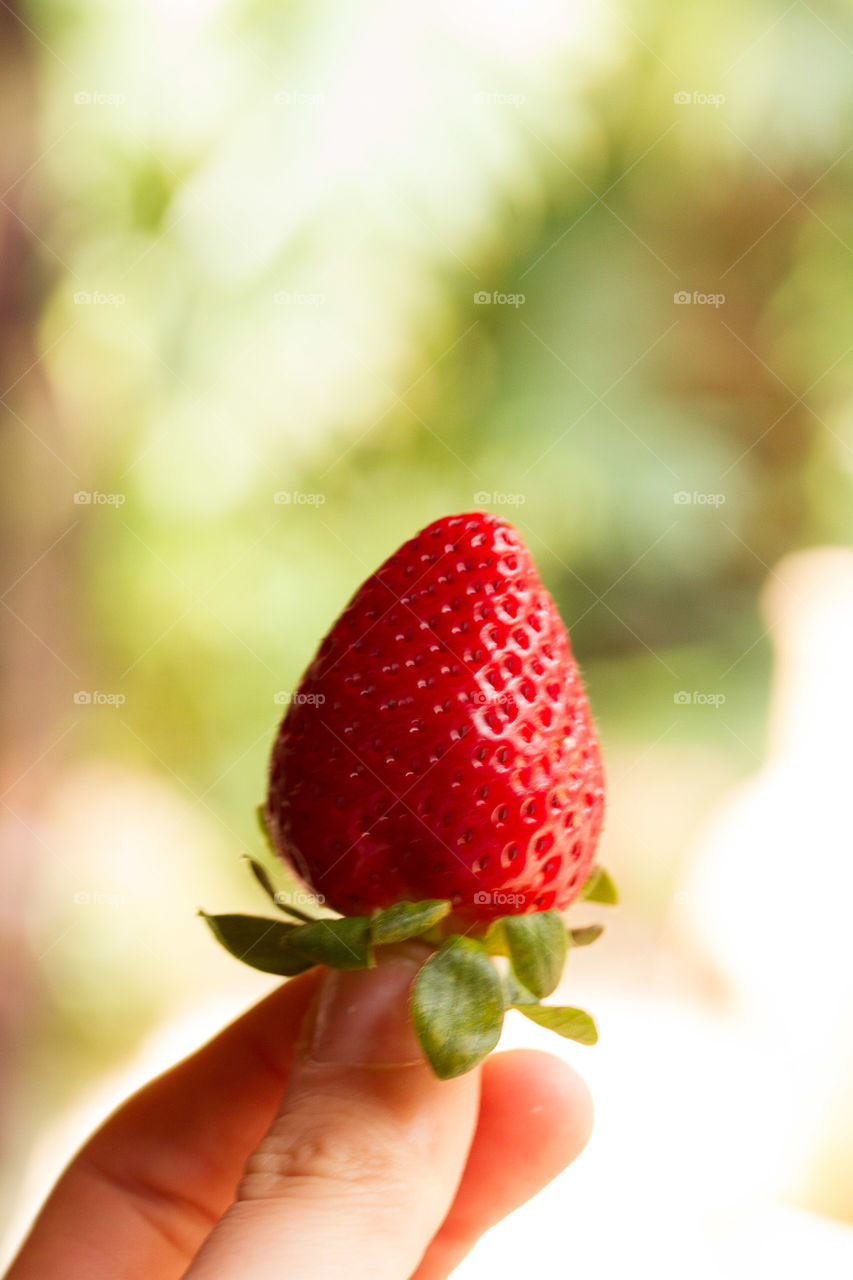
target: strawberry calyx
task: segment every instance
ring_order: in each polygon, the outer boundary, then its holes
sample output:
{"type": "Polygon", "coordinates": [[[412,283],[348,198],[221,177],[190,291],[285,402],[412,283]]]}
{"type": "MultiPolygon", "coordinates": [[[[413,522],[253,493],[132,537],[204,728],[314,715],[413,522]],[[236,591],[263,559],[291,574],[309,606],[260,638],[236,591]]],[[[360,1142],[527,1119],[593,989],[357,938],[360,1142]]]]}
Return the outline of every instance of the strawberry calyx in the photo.
{"type": "MultiPolygon", "coordinates": [[[[381,961],[384,948],[417,938],[431,949],[415,978],[411,1001],[412,1022],[426,1058],[439,1079],[453,1078],[475,1067],[497,1045],[506,1011],[515,1010],[536,1024],[582,1044],[594,1044],[598,1037],[593,1019],[581,1009],[540,1003],[558,987],[570,949],[592,944],[603,932],[602,925],[568,927],[559,912],[552,910],[509,915],[485,922],[461,922],[450,899],[403,901],[365,916],[313,915],[291,904],[260,862],[246,858],[254,879],[285,919],[249,915],[200,913],[219,942],[231,955],[258,971],[291,978],[319,964],[341,970],[369,968],[381,961]]],[[[578,898],[607,905],[617,902],[616,886],[604,870],[594,865],[578,898]]]]}

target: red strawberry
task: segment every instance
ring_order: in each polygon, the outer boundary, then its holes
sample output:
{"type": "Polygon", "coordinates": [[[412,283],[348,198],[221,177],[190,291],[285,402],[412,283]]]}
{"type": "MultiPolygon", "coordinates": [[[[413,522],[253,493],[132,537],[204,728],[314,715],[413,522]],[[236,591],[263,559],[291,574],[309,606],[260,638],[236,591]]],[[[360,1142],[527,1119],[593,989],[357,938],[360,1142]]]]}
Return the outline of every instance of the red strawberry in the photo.
{"type": "Polygon", "coordinates": [[[325,638],[289,706],[272,753],[266,820],[276,850],[330,906],[350,917],[405,900],[450,899],[456,922],[481,923],[500,917],[565,908],[578,896],[589,874],[603,817],[603,775],[598,745],[565,628],[520,536],[510,524],[492,514],[478,513],[441,518],[406,543],[363,584],[325,638]]]}
{"type": "Polygon", "coordinates": [[[340,916],[312,916],[275,890],[264,867],[251,861],[254,876],[287,920],[229,914],[204,917],[229,953],[261,971],[290,977],[318,963],[347,970],[380,964],[389,947],[418,936],[429,945],[411,991],[412,1020],[423,1050],[437,1075],[446,1079],[475,1067],[497,1044],[506,1010],[512,1009],[567,1038],[592,1045],[598,1037],[593,1021],[582,1009],[540,1003],[557,988],[569,949],[595,941],[601,927],[567,928],[559,913],[577,897],[614,903],[616,891],[605,873],[591,864],[604,810],[600,753],[564,627],[516,530],[495,516],[479,513],[440,519],[402,547],[363,585],[328,634],[294,696],[274,746],[263,825],[273,847],[340,916]],[[492,962],[495,954],[508,957],[503,975],[492,962]]]}

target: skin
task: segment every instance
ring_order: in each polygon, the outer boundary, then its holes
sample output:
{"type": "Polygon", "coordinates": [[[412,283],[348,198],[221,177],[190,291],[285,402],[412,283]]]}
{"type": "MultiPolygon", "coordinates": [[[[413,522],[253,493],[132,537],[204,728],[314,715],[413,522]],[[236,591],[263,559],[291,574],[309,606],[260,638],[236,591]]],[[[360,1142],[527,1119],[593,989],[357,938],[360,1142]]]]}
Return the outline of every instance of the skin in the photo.
{"type": "Polygon", "coordinates": [[[494,1055],[479,1068],[453,1081],[438,1082],[423,1061],[408,1018],[407,997],[415,970],[412,958],[402,955],[376,970],[342,975],[317,969],[282,986],[193,1055],[131,1097],[92,1137],[63,1175],[46,1203],[6,1280],[178,1280],[225,1280],[250,1275],[256,1280],[295,1274],[315,1280],[442,1280],[459,1263],[483,1232],[539,1190],[579,1154],[589,1137],[593,1112],[586,1086],[568,1066],[547,1054],[525,1050],[494,1055]]]}

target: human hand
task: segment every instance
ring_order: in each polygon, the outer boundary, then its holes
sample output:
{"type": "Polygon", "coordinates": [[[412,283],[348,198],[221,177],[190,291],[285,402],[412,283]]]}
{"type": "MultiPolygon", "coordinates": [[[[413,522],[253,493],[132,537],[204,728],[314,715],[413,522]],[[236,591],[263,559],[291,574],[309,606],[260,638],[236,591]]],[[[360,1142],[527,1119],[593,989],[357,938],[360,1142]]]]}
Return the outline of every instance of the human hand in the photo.
{"type": "Polygon", "coordinates": [[[539,1190],[580,1153],[589,1135],[593,1108],[586,1087],[569,1067],[547,1054],[527,1050],[498,1054],[467,1075],[439,1082],[424,1062],[406,1008],[416,964],[404,953],[372,970],[353,972],[312,971],[278,989],[200,1050],[128,1100],[85,1145],[52,1192],[6,1280],[224,1280],[292,1276],[312,1280],[440,1280],[451,1272],[483,1232],[539,1190]]]}

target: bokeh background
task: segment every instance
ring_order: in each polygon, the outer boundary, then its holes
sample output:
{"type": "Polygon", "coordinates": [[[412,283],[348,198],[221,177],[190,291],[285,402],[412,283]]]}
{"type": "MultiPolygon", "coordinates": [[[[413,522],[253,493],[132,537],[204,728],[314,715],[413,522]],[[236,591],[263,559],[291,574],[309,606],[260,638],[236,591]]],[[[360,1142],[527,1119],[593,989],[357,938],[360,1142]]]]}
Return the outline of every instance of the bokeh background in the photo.
{"type": "Polygon", "coordinates": [[[327,626],[363,577],[417,528],[445,512],[486,506],[520,527],[572,633],[607,756],[610,804],[603,854],[624,895],[603,943],[573,960],[565,991],[599,1015],[601,1045],[562,1050],[590,1076],[599,1109],[599,1135],[575,1170],[483,1245],[462,1272],[498,1274],[535,1228],[542,1252],[605,1266],[656,1258],[656,1275],[793,1275],[804,1260],[827,1276],[850,1274],[853,1242],[853,964],[849,922],[853,869],[849,814],[853,528],[851,177],[853,170],[853,14],[843,3],[538,0],[309,4],[202,0],[11,0],[0,7],[0,361],[3,687],[2,1132],[7,1250],[77,1138],[126,1089],[264,991],[266,981],[218,952],[194,910],[259,908],[238,854],[261,852],[253,817],[281,704],[327,626]]]}

